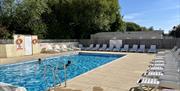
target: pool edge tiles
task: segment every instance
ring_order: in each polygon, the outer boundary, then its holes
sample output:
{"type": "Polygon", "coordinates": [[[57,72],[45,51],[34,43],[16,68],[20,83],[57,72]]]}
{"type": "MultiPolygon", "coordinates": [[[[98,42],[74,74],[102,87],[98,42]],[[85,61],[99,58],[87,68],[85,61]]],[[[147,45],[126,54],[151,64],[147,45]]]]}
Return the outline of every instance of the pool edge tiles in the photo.
{"type": "Polygon", "coordinates": [[[115,56],[122,57],[126,55],[127,54],[117,54],[109,53],[97,52],[93,53],[95,52],[79,52],[79,54],[88,55],[100,56],[103,55],[101,56],[105,55],[110,56],[115,56]]]}

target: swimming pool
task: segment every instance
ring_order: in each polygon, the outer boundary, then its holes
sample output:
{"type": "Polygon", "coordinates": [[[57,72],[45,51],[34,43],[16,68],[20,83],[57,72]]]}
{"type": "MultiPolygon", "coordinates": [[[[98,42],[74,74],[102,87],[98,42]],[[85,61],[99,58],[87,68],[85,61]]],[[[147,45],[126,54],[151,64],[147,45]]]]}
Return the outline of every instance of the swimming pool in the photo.
{"type": "Polygon", "coordinates": [[[71,79],[77,76],[93,69],[97,67],[112,61],[125,55],[108,54],[88,53],[76,53],[78,54],[59,56],[45,59],[40,63],[36,60],[29,62],[11,65],[0,66],[0,82],[3,82],[8,83],[14,85],[21,86],[25,87],[28,91],[43,91],[48,89],[48,88],[53,86],[53,84],[57,84],[56,85],[59,83],[64,82],[65,79],[64,74],[65,72],[63,68],[63,64],[66,64],[69,59],[71,62],[70,66],[66,68],[68,69],[66,70],[67,74],[67,79],[71,79]]]}

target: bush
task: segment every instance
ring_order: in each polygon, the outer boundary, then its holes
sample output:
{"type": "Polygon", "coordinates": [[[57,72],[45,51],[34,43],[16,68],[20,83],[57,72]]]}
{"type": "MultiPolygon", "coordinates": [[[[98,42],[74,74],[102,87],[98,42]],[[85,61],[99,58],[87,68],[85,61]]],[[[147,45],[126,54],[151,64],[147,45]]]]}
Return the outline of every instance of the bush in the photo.
{"type": "Polygon", "coordinates": [[[0,25],[0,39],[5,39],[12,38],[12,34],[10,34],[10,33],[5,26],[0,25]]]}

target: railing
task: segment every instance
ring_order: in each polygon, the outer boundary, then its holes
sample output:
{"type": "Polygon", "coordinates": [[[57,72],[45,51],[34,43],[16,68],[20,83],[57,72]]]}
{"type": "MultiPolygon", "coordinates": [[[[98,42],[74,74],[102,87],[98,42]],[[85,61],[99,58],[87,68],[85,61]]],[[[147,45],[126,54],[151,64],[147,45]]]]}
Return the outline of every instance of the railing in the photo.
{"type": "Polygon", "coordinates": [[[0,44],[13,44],[14,43],[13,39],[0,39],[0,44]]]}
{"type": "MultiPolygon", "coordinates": [[[[57,80],[59,82],[58,86],[62,86],[61,85],[61,80],[58,75],[57,72],[58,71],[61,69],[62,70],[64,70],[64,87],[68,86],[67,85],[67,64],[70,65],[67,63],[68,64],[61,63],[64,65],[58,65],[55,67],[51,65],[45,65],[44,68],[44,73],[43,78],[47,86],[48,80],[49,79],[46,79],[47,70],[49,69],[52,73],[53,75],[53,87],[57,86],[56,84],[57,80]]],[[[49,87],[48,89],[50,89],[49,87]]]]}

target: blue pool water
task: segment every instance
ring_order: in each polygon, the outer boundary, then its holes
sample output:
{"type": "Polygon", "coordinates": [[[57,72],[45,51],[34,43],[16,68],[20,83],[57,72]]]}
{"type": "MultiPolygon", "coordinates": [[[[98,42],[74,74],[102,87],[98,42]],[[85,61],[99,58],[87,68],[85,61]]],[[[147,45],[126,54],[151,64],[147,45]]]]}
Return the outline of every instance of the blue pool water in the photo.
{"type": "Polygon", "coordinates": [[[69,59],[71,61],[71,65],[68,67],[67,68],[67,79],[71,79],[81,74],[91,70],[97,67],[112,61],[123,56],[123,55],[102,54],[100,54],[82,53],[78,53],[78,54],[71,55],[61,56],[50,58],[44,59],[44,61],[42,61],[40,65],[38,61],[27,62],[29,63],[23,63],[19,64],[11,65],[0,66],[0,82],[3,82],[18,86],[22,86],[26,88],[29,91],[43,91],[48,89],[48,88],[53,86],[53,84],[57,84],[64,81],[65,80],[64,75],[63,64],[66,64],[69,59]],[[51,70],[55,70],[56,72],[55,77],[56,75],[55,81],[54,78],[53,71],[51,70]]]}

